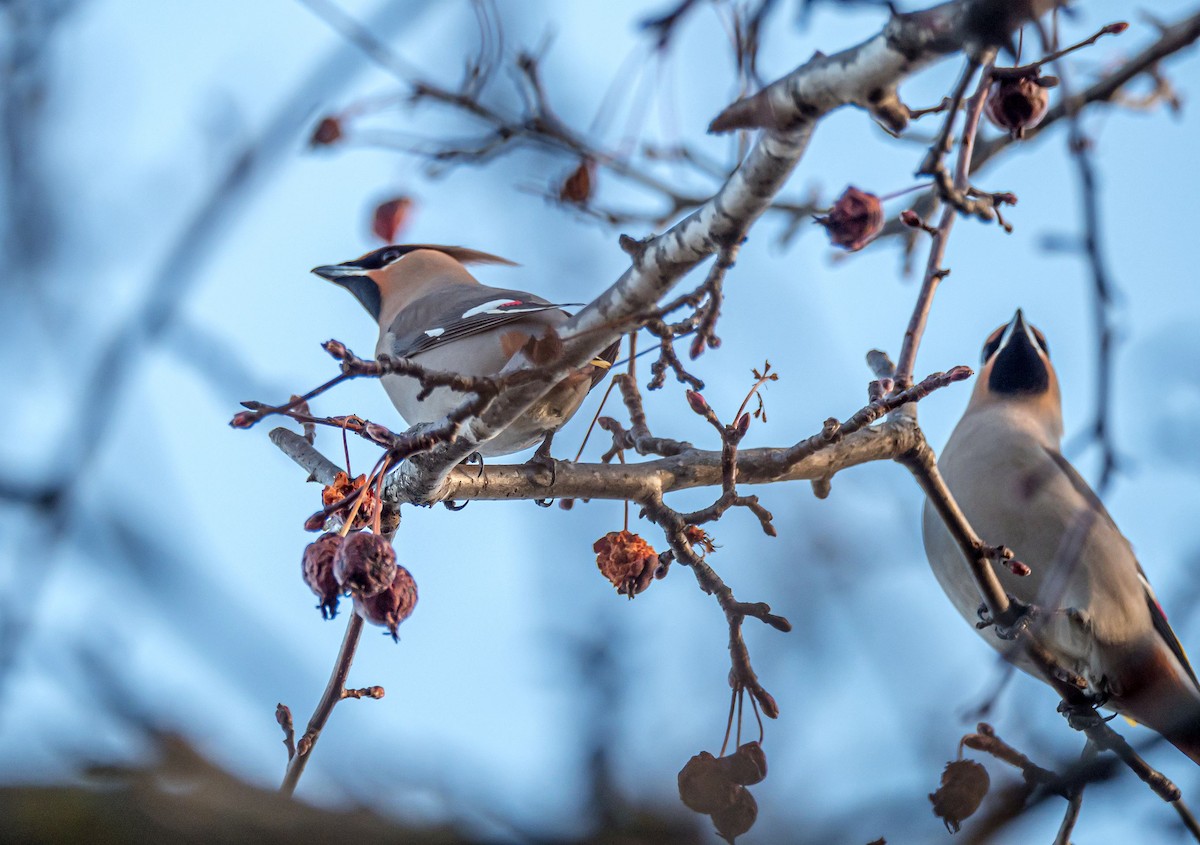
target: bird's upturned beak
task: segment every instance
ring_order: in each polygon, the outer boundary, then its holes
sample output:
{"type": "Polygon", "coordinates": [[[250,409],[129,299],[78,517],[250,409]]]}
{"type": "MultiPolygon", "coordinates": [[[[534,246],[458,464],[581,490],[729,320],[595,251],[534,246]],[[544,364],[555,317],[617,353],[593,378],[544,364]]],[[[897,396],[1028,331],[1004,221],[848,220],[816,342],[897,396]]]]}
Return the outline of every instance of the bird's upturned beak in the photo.
{"type": "Polygon", "coordinates": [[[313,268],[311,272],[329,281],[336,281],[342,278],[349,276],[361,275],[363,271],[359,268],[343,264],[341,265],[326,265],[313,268]]]}
{"type": "Polygon", "coordinates": [[[1022,336],[1028,344],[1036,348],[1036,343],[1029,324],[1025,322],[1022,309],[1018,308],[1003,334],[1000,344],[1000,349],[1007,347],[1011,341],[1022,336]]]}

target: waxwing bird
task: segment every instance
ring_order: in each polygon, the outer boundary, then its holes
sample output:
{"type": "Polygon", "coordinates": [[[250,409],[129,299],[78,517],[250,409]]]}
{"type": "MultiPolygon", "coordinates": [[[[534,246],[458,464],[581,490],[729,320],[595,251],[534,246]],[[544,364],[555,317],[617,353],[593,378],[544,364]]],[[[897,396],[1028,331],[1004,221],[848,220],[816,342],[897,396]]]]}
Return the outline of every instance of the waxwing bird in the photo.
{"type": "MultiPolygon", "coordinates": [[[[376,354],[409,359],[429,369],[474,376],[494,376],[523,348],[565,323],[570,315],[562,307],[528,292],[484,286],[465,268],[467,264],[515,265],[506,259],[462,247],[417,244],[387,246],[345,263],[314,268],[312,272],[349,290],[380,325],[376,354]]],[[[569,420],[615,359],[620,342],[611,345],[589,364],[565,378],[526,411],[524,415],[478,449],[482,456],[493,457],[520,451],[542,441],[538,456],[547,457],[552,435],[569,420]]],[[[409,426],[441,420],[463,401],[463,394],[441,387],[419,402],[420,384],[415,378],[393,375],[381,379],[394,405],[409,426]]]]}
{"type": "MultiPolygon", "coordinates": [[[[1063,427],[1059,385],[1044,336],[1017,311],[1012,321],[993,332],[983,349],[983,364],[967,408],[938,460],[939,470],[970,524],[987,544],[1006,546],[1033,571],[1023,578],[997,564],[996,573],[1009,595],[1040,610],[1029,623],[1063,667],[1088,680],[1091,693],[1112,709],[1161,733],[1194,761],[1200,764],[1200,685],[1129,544],[1095,494],[1059,450],[1063,427]]],[[[925,550],[937,580],[961,614],[971,623],[979,620],[980,594],[959,549],[932,505],[927,501],[923,521],[925,550]]],[[[992,646],[1009,656],[1014,647],[991,626],[977,630],[992,646]]],[[[1040,678],[1030,661],[1019,654],[1011,659],[1021,668],[1040,678]]]]}

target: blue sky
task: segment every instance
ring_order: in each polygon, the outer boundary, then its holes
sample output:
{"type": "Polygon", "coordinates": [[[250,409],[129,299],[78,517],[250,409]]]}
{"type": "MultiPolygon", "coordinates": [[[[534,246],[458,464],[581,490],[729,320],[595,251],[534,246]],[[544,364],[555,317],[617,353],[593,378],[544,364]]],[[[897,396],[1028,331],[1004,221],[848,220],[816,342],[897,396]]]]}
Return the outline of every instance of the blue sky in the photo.
{"type": "MultiPolygon", "coordinates": [[[[278,700],[304,719],[319,695],[341,635],[341,623],[323,623],[298,573],[304,522],[320,492],[266,441],[267,425],[246,433],[225,426],[240,399],[276,400],[325,380],[334,370],[318,343],[333,336],[367,353],[375,331],[357,303],[307,270],[354,257],[374,245],[367,220],[374,201],[402,192],[418,200],[407,241],[463,244],[514,258],[521,269],[483,268],[481,280],[571,302],[592,299],[626,267],[613,231],[548,205],[534,193],[569,173],[572,161],[529,152],[431,179],[419,160],[359,144],[312,152],[298,133],[271,164],[248,201],[232,207],[164,341],[143,349],[117,419],[80,489],[80,506],[101,514],[119,497],[120,520],[83,520],[49,562],[21,610],[29,621],[15,665],[0,694],[0,779],[61,778],[77,755],[137,755],[128,730],[101,713],[80,664],[82,650],[114,655],[141,708],[189,734],[220,763],[261,784],[278,781],[284,761],[273,713],[278,700]],[[221,368],[220,348],[240,365],[221,368]]],[[[595,572],[591,542],[621,524],[619,504],[596,502],[569,511],[477,502],[461,513],[407,508],[396,549],[420,585],[421,601],[398,646],[369,632],[351,681],[385,686],[387,698],[339,705],[298,792],[316,803],[364,797],[404,816],[578,831],[582,744],[590,693],[572,651],[595,638],[613,641],[623,683],[611,742],[623,788],[674,807],[675,772],[694,752],[719,747],[727,703],[725,625],[717,608],[683,568],[629,603],[595,572]]],[[[24,410],[0,421],[0,469],[33,480],[50,466],[82,385],[76,337],[86,357],[140,302],[153,272],[236,149],[261,132],[304,74],[340,42],[304,5],[286,1],[151,4],[113,1],[87,3],[67,20],[54,43],[46,156],[62,218],[45,284],[9,313],[6,375],[24,410]]],[[[755,490],[776,515],[780,539],[764,538],[748,514],[734,512],[717,525],[714,564],[743,600],[767,600],[797,626],[793,634],[747,628],[755,665],[783,711],[766,735],[772,775],[758,788],[761,840],[796,823],[835,824],[846,840],[935,841],[943,834],[924,800],[970,721],[961,717],[997,678],[996,662],[940,594],[920,550],[920,492],[897,465],[871,465],[838,475],[825,502],[803,485],[755,490]]],[[[1101,178],[1105,247],[1120,294],[1114,425],[1123,468],[1106,503],[1137,550],[1185,645],[1200,648],[1195,612],[1200,452],[1187,431],[1199,407],[1200,291],[1194,283],[1195,108],[1177,117],[1112,108],[1085,118],[1101,178]]],[[[780,221],[767,218],[755,228],[728,283],[721,349],[700,359],[709,403],[728,414],[742,399],[752,367],[769,358],[783,377],[766,392],[770,423],[751,429],[748,446],[790,443],[864,404],[867,349],[897,351],[919,280],[902,277],[895,244],[835,260],[819,229],[781,247],[780,221]]],[[[1049,338],[1063,386],[1068,438],[1087,423],[1095,387],[1088,269],[1078,257],[1045,252],[1044,235],[1079,232],[1078,186],[1061,129],[1005,154],[978,182],[1019,195],[1012,235],[974,221],[959,221],[918,365],[919,374],[975,362],[984,337],[1020,305],[1049,338]]],[[[509,51],[551,38],[542,67],[552,100],[566,121],[586,128],[625,56],[643,56],[639,3],[501,3],[509,51]]],[[[691,143],[726,159],[734,142],[702,131],[737,91],[723,33],[707,6],[686,24],[662,73],[640,58],[654,102],[643,137],[691,143]]],[[[823,121],[786,194],[835,196],[848,183],[883,194],[909,186],[923,146],[886,137],[860,110],[844,110],[823,121]]],[[[390,44],[435,80],[456,81],[476,27],[465,3],[402,3],[390,44]]],[[[830,53],[878,31],[880,10],[820,8],[802,31],[777,14],[759,66],[772,79],[820,49],[830,53]]],[[[1003,736],[1051,761],[1077,753],[1049,690],[1021,676],[1010,683],[992,718],[1003,736]]],[[[1119,814],[1103,807],[1103,786],[1085,804],[1079,839],[1156,829],[1174,816],[1148,793],[1129,788],[1119,814]]],[[[0,510],[0,560],[9,594],[21,587],[34,533],[26,516],[0,510]]],[[[399,423],[379,386],[364,380],[320,398],[314,409],[399,423]]],[[[394,79],[358,57],[351,81],[310,107],[312,118],[397,89],[394,79]]],[[[664,434],[707,442],[673,382],[649,399],[651,424],[664,434]]],[[[1138,18],[1127,34],[1103,40],[1072,63],[1077,84],[1155,37],[1138,18]]],[[[467,126],[438,109],[394,109],[373,116],[372,126],[426,135],[467,126]]],[[[956,385],[922,403],[921,421],[935,447],[945,441],[970,392],[956,385]]],[[[906,103],[933,104],[946,92],[958,65],[947,61],[903,86],[906,103]]],[[[1150,755],[1196,800],[1200,779],[1182,756],[1158,747],[1150,755]]],[[[1068,30],[1083,36],[1125,12],[1123,3],[1086,4],[1068,30]]],[[[1166,68],[1186,99],[1200,88],[1196,54],[1183,54],[1166,68]]],[[[640,197],[603,173],[599,197],[621,206],[640,197]]],[[[578,444],[584,423],[576,420],[558,440],[564,456],[578,444]]],[[[1155,14],[1174,21],[1189,4],[1161,1],[1155,14]]],[[[357,471],[374,460],[366,445],[351,444],[357,471]]],[[[345,9],[366,20],[376,4],[344,2],[345,9]]],[[[318,445],[335,457],[341,443],[324,433],[318,445]]],[[[619,115],[604,140],[617,143],[625,118],[619,115]]],[[[512,101],[505,76],[493,96],[512,101]]],[[[1092,478],[1094,449],[1078,465],[1092,478]]]]}

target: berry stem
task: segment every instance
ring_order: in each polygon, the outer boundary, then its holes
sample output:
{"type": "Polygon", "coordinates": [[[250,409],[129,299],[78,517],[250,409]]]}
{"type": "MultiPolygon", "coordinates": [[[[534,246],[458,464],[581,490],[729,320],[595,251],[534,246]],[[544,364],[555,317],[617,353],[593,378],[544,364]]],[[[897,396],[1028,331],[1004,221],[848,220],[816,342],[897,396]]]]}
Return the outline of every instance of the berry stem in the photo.
{"type": "Polygon", "coordinates": [[[304,735],[298,740],[295,754],[289,761],[280,791],[287,796],[292,795],[311,754],[312,750],[334,707],[344,696],[346,680],[363,630],[363,620],[356,612],[352,612],[327,686],[306,728],[304,735]]]}

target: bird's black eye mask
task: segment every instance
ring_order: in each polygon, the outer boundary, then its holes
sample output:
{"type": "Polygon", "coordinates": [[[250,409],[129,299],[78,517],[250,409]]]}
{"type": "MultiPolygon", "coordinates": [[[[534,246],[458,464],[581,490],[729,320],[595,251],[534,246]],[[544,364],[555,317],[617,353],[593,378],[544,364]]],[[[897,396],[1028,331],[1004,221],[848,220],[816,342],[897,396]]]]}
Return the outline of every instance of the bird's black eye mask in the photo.
{"type": "Polygon", "coordinates": [[[418,245],[393,245],[369,252],[352,262],[348,262],[349,265],[355,266],[365,271],[379,270],[395,262],[408,253],[422,247],[418,245]]]}

